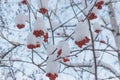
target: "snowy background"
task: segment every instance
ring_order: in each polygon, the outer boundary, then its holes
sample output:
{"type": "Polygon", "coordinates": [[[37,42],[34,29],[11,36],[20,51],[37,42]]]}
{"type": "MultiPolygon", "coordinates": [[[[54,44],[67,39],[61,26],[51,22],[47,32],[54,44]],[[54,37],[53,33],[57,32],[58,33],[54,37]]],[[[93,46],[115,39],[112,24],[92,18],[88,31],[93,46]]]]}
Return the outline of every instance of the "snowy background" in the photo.
{"type": "MultiPolygon", "coordinates": [[[[47,62],[48,55],[51,49],[52,50],[53,50],[52,43],[53,45],[52,33],[51,35],[52,32],[49,20],[46,16],[42,14],[37,11],[39,9],[37,4],[37,0],[31,0],[30,7],[25,5],[21,4],[21,0],[0,0],[0,62],[0,80],[49,80],[46,76],[46,71],[47,73],[46,66],[48,62],[49,64],[49,61],[47,62]],[[42,42],[41,47],[33,50],[31,50],[26,47],[27,43],[27,39],[29,34],[31,31],[31,29],[34,30],[34,26],[32,24],[34,23],[35,19],[35,15],[43,19],[45,23],[45,25],[49,34],[49,40],[46,44],[42,42]],[[15,19],[18,14],[24,14],[28,17],[25,18],[29,21],[25,23],[25,28],[21,29],[16,28],[15,19]],[[8,54],[6,55],[3,57],[4,54],[8,54]]],[[[78,31],[78,33],[80,32],[77,37],[81,34],[85,35],[88,34],[88,36],[91,40],[90,32],[89,34],[89,28],[81,28],[80,31],[76,29],[78,22],[78,20],[83,20],[86,16],[85,17],[83,13],[88,14],[93,5],[96,0],[86,0],[88,5],[87,7],[83,4],[85,0],[48,0],[48,13],[50,16],[51,21],[54,32],[54,42],[55,40],[54,46],[57,47],[62,46],[60,42],[62,40],[67,40],[70,50],[70,54],[68,54],[70,61],[64,64],[64,61],[62,64],[61,59],[58,59],[60,65],[58,69],[58,78],[55,80],[95,80],[94,77],[95,70],[94,63],[92,47],[91,45],[92,43],[91,41],[85,45],[81,48],[79,48],[76,44],[75,46],[74,40],[76,39],[77,31],[78,31]],[[69,64],[77,66],[78,64],[78,67],[74,67],[69,65],[69,64]],[[70,36],[75,30],[75,35],[70,36]],[[81,67],[85,65],[87,66],[91,66],[89,67],[81,67]]],[[[91,24],[94,38],[95,50],[97,58],[96,58],[98,65],[102,65],[97,67],[98,73],[98,80],[119,80],[120,78],[120,69],[118,59],[117,51],[113,36],[112,32],[109,30],[104,27],[106,27],[110,29],[112,29],[110,22],[109,13],[109,11],[107,5],[103,5],[103,9],[96,11],[98,18],[89,22],[91,22],[91,24]],[[99,23],[102,31],[96,36],[93,26],[95,22],[99,23]],[[101,40],[105,41],[105,43],[100,43],[101,40]]],[[[117,0],[113,0],[114,9],[116,14],[116,19],[119,27],[120,19],[120,2],[117,0]]],[[[55,65],[57,64],[55,64],[48,68],[52,71],[55,70],[55,65]]],[[[87,20],[84,22],[86,27],[88,24],[87,20]]],[[[62,48],[66,50],[68,50],[66,46],[62,48]]],[[[52,55],[52,59],[57,59],[53,56],[52,55]]],[[[110,0],[105,0],[106,2],[110,0]]]]}

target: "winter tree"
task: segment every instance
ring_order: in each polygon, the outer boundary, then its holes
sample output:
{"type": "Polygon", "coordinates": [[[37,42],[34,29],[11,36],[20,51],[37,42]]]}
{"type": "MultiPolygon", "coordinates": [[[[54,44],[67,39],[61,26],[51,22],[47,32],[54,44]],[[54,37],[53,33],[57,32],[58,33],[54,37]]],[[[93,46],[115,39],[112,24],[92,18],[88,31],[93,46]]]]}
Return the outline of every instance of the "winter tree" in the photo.
{"type": "Polygon", "coordinates": [[[120,17],[119,19],[120,13],[120,0],[0,0],[0,80],[120,80],[120,53],[119,49],[120,45],[120,34],[119,30],[120,17]]]}

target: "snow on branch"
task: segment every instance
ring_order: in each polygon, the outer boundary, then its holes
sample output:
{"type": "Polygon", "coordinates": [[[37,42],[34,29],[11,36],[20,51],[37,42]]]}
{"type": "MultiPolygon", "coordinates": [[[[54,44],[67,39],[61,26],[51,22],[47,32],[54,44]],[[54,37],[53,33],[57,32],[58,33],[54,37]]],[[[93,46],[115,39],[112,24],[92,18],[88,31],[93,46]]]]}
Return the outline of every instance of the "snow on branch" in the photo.
{"type": "MultiPolygon", "coordinates": [[[[109,64],[102,61],[97,60],[99,61],[97,61],[97,66],[99,67],[103,67],[103,68],[108,70],[112,73],[119,79],[120,79],[120,72],[115,69],[110,65],[109,64]]],[[[92,68],[94,63],[89,64],[91,63],[90,62],[86,62],[82,63],[77,62],[75,63],[70,62],[68,63],[62,63],[65,65],[71,67],[89,67],[90,68],[91,67],[92,68]]],[[[95,73],[93,72],[92,72],[93,74],[95,73]]]]}

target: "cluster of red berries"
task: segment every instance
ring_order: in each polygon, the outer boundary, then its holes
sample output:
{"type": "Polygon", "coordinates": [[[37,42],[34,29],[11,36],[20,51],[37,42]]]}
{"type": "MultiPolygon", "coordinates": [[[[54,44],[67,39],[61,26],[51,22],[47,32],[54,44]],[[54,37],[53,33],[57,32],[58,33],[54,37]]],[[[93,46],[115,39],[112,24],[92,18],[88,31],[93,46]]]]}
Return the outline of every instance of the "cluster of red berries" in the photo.
{"type": "Polygon", "coordinates": [[[100,1],[96,3],[95,6],[96,7],[98,8],[96,9],[102,9],[102,5],[104,4],[104,1],[100,1]]]}
{"type": "Polygon", "coordinates": [[[102,30],[96,29],[95,32],[98,33],[102,30]]]}
{"type": "Polygon", "coordinates": [[[44,39],[44,42],[48,42],[48,33],[47,33],[43,35],[44,39]]]}
{"type": "Polygon", "coordinates": [[[59,57],[62,53],[62,49],[61,49],[56,53],[58,54],[57,57],[59,57]]]}
{"type": "Polygon", "coordinates": [[[83,45],[87,45],[85,44],[87,43],[91,40],[86,36],[85,37],[83,40],[79,41],[75,41],[75,44],[80,48],[82,48],[83,45]]]}
{"type": "Polygon", "coordinates": [[[33,33],[33,35],[37,36],[35,37],[40,37],[44,35],[44,31],[42,30],[34,30],[33,33]]]}
{"type": "Polygon", "coordinates": [[[45,8],[40,8],[39,12],[43,14],[45,14],[49,11],[45,8]]]}
{"type": "Polygon", "coordinates": [[[62,58],[63,60],[63,62],[67,62],[70,61],[68,58],[64,57],[62,58]]]}
{"type": "Polygon", "coordinates": [[[40,44],[33,45],[35,44],[31,44],[27,45],[28,50],[29,49],[32,49],[40,47],[40,44]]]}
{"type": "Polygon", "coordinates": [[[23,24],[17,24],[17,28],[20,29],[24,28],[26,26],[23,24]]]}
{"type": "Polygon", "coordinates": [[[97,17],[95,13],[93,12],[92,12],[88,15],[88,19],[91,20],[98,18],[97,17]]]}
{"type": "Polygon", "coordinates": [[[39,37],[43,36],[44,38],[44,42],[48,42],[48,33],[44,33],[44,31],[42,30],[34,30],[33,33],[33,35],[37,36],[35,37],[39,37]]]}
{"type": "Polygon", "coordinates": [[[53,74],[51,73],[47,73],[46,75],[50,80],[54,80],[59,76],[55,73],[53,74]]]}
{"type": "Polygon", "coordinates": [[[100,43],[107,43],[103,40],[100,40],[100,43]]]}
{"type": "MultiPolygon", "coordinates": [[[[44,42],[48,42],[48,33],[44,33],[44,31],[42,30],[34,30],[33,35],[35,35],[35,37],[39,37],[43,36],[44,38],[44,42]]],[[[40,47],[40,43],[39,42],[36,44],[28,44],[27,47],[28,49],[32,49],[40,47]]]]}
{"type": "Polygon", "coordinates": [[[22,0],[22,2],[21,3],[26,5],[27,3],[27,1],[26,0],[22,0]]]}

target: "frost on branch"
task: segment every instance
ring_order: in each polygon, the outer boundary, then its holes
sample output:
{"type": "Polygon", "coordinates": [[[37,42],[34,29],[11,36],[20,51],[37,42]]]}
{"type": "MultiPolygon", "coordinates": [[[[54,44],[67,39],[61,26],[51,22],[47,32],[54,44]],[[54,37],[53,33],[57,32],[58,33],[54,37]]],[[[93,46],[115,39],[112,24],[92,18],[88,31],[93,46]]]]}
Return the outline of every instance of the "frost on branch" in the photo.
{"type": "Polygon", "coordinates": [[[89,36],[89,29],[88,24],[85,23],[87,22],[79,22],[76,27],[75,29],[75,33],[74,33],[73,37],[75,40],[75,44],[80,48],[84,47],[82,46],[85,45],[90,41],[89,36]]]}
{"type": "Polygon", "coordinates": [[[48,11],[48,0],[38,0],[39,12],[43,14],[46,14],[48,11]]]}
{"type": "Polygon", "coordinates": [[[15,18],[15,22],[18,29],[21,29],[25,27],[26,15],[22,14],[18,14],[15,18]]]}
{"type": "Polygon", "coordinates": [[[60,24],[59,23],[55,21],[51,21],[52,26],[53,30],[57,28],[60,24]]]}
{"type": "Polygon", "coordinates": [[[82,4],[82,7],[85,8],[86,6],[86,1],[85,0],[81,0],[82,4]]]}
{"type": "Polygon", "coordinates": [[[85,8],[84,13],[87,15],[89,13],[91,9],[94,5],[94,3],[88,3],[87,5],[90,7],[85,8]]]}
{"type": "MultiPolygon", "coordinates": [[[[120,77],[120,73],[119,70],[114,69],[114,67],[110,65],[109,64],[104,62],[100,60],[97,60],[97,66],[102,67],[103,67],[103,68],[108,70],[112,73],[117,77],[119,78],[120,77]]],[[[89,62],[83,62],[81,63],[77,62],[73,63],[72,62],[68,63],[65,63],[65,65],[75,67],[86,67],[87,71],[88,70],[88,67],[92,69],[89,69],[90,71],[90,72],[94,73],[93,70],[94,72],[93,68],[94,66],[93,65],[94,63],[92,61],[91,65],[89,62]]]]}
{"type": "Polygon", "coordinates": [[[96,57],[97,58],[99,58],[101,55],[102,54],[98,51],[95,51],[96,57]]]}
{"type": "Polygon", "coordinates": [[[29,35],[28,33],[27,42],[27,47],[28,49],[32,49],[40,47],[40,39],[35,37],[31,32],[29,35]]]}

